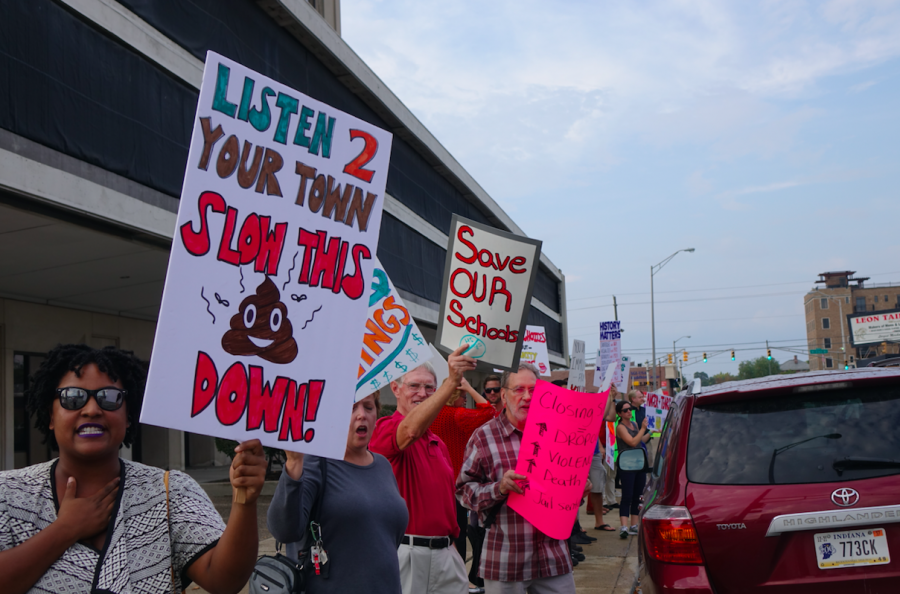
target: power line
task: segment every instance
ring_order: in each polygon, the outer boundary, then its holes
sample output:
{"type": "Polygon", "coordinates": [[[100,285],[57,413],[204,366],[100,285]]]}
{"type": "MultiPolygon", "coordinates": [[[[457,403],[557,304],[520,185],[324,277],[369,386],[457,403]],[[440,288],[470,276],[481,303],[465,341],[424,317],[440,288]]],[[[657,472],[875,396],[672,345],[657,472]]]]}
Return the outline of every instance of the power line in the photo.
{"type": "MultiPolygon", "coordinates": [[[[657,321],[656,324],[667,323],[689,323],[715,321],[735,321],[748,320],[797,317],[805,317],[805,314],[793,314],[789,315],[767,316],[761,316],[741,318],[727,318],[709,319],[689,320],[657,321]]],[[[589,326],[581,326],[574,328],[570,328],[570,331],[577,331],[590,328],[593,329],[598,329],[599,322],[589,326]]],[[[640,322],[629,322],[629,324],[648,324],[651,322],[642,321],[640,322]]]]}
{"type": "MultiPolygon", "coordinates": [[[[730,300],[765,297],[792,295],[796,295],[796,292],[786,292],[759,294],[703,298],[679,300],[660,301],[656,301],[656,304],[671,303],[684,303],[719,300],[730,300]]],[[[579,308],[567,309],[567,312],[581,311],[606,307],[612,307],[612,304],[605,304],[603,305],[590,306],[579,308]]],[[[620,307],[632,305],[647,305],[651,302],[634,302],[632,303],[618,303],[617,305],[620,307]]]]}

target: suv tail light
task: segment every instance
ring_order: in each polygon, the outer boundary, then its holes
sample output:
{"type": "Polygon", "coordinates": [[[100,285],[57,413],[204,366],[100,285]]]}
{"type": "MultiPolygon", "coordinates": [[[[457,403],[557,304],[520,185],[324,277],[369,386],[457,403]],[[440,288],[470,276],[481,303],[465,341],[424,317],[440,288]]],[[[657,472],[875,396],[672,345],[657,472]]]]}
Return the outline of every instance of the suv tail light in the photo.
{"type": "Polygon", "coordinates": [[[702,564],[703,560],[698,537],[691,515],[685,507],[656,505],[649,508],[642,517],[642,528],[647,553],[653,558],[662,562],[678,564],[702,564]]]}

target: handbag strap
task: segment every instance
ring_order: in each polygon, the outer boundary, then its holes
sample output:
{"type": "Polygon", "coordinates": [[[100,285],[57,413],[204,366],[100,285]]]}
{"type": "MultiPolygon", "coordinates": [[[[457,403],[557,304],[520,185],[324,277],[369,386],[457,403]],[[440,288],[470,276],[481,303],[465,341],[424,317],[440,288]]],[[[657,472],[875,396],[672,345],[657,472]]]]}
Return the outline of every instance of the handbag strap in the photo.
{"type": "Polygon", "coordinates": [[[320,524],[321,506],[327,482],[327,475],[328,459],[320,456],[319,461],[321,476],[321,484],[316,496],[310,515],[310,523],[315,522],[320,524]]]}

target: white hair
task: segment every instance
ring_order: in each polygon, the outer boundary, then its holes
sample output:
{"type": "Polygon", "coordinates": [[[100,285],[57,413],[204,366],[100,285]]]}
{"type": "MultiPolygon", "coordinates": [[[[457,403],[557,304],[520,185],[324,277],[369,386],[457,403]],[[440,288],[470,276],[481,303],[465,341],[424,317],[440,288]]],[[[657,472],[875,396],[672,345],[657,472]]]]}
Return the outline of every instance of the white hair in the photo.
{"type": "Polygon", "coordinates": [[[435,380],[435,384],[437,381],[437,377],[434,368],[430,362],[426,362],[415,368],[411,370],[402,376],[396,381],[398,385],[404,385],[404,381],[408,374],[419,369],[423,369],[432,375],[435,380]]]}

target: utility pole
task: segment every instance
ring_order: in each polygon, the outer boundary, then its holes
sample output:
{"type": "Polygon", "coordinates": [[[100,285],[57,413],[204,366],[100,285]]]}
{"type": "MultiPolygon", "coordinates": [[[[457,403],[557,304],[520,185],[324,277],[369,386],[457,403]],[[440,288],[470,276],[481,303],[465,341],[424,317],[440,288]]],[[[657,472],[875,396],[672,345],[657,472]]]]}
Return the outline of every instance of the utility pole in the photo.
{"type": "Polygon", "coordinates": [[[614,316],[614,320],[618,322],[617,311],[617,306],[616,297],[617,296],[613,295],[614,316]]]}

